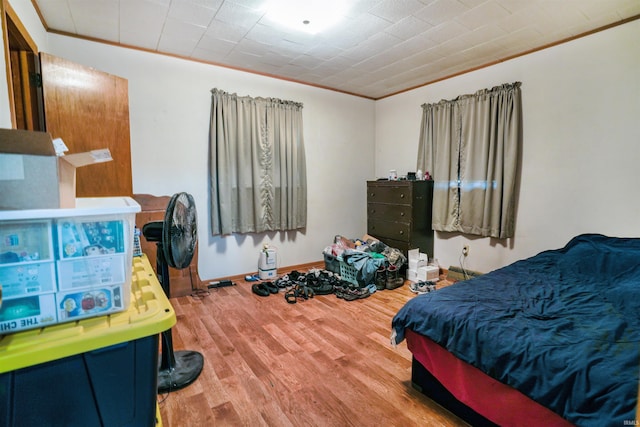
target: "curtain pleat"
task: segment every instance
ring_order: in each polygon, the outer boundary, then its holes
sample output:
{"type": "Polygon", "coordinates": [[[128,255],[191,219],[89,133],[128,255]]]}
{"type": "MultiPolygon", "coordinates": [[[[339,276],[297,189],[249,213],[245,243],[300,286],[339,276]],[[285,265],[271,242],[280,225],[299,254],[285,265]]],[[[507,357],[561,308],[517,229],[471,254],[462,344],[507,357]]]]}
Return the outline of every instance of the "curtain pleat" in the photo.
{"type": "Polygon", "coordinates": [[[218,235],[299,229],[306,227],[307,210],[306,205],[306,164],[302,125],[302,104],[270,98],[241,97],[213,88],[210,130],[210,169],[211,219],[212,235],[218,235]]]}
{"type": "Polygon", "coordinates": [[[418,152],[418,168],[430,172],[434,178],[433,229],[440,231],[454,231],[483,236],[502,238],[513,237],[515,230],[515,213],[517,172],[521,142],[521,113],[520,82],[479,91],[472,95],[465,95],[452,100],[444,100],[434,104],[424,104],[418,152]]]}

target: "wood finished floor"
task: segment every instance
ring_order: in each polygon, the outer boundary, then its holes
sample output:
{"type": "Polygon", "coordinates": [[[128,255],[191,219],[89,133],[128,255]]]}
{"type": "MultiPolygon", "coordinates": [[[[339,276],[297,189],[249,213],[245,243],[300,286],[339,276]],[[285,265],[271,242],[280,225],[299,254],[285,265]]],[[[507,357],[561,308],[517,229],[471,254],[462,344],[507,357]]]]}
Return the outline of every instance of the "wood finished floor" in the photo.
{"type": "Polygon", "coordinates": [[[397,289],[377,292],[368,298],[349,302],[339,299],[334,295],[322,296],[288,305],[282,293],[261,298],[251,292],[251,283],[236,279],[236,286],[216,289],[203,299],[187,296],[170,299],[177,315],[177,323],[172,330],[175,350],[196,350],[204,355],[205,365],[202,373],[195,383],[181,390],[158,396],[161,417],[164,427],[236,426],[459,426],[465,423],[413,389],[410,384],[411,356],[404,342],[394,349],[389,342],[391,319],[404,303],[413,296],[407,284],[397,289]]]}

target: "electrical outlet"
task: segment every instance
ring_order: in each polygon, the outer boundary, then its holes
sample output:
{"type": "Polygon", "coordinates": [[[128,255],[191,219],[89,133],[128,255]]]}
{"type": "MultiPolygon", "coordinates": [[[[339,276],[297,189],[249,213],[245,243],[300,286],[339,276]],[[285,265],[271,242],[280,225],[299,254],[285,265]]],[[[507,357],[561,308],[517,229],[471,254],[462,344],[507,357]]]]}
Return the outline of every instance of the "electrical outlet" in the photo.
{"type": "Polygon", "coordinates": [[[469,247],[468,245],[464,245],[462,251],[462,253],[465,257],[469,255],[469,247]]]}

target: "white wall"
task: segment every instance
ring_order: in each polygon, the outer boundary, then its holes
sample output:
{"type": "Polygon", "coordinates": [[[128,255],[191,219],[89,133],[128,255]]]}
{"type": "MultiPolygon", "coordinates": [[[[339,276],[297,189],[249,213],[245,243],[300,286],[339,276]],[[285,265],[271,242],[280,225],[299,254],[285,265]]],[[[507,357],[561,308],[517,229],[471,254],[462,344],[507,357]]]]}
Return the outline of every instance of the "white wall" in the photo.
{"type": "Polygon", "coordinates": [[[365,181],[373,175],[374,101],[298,84],[179,59],[51,34],[49,38],[50,53],[128,79],[130,104],[131,142],[134,192],[164,195],[186,190],[194,196],[198,208],[199,242],[199,273],[204,280],[256,271],[259,251],[264,242],[277,246],[280,266],[288,266],[321,260],[323,248],[331,243],[335,234],[362,236],[366,230],[366,202],[365,181]],[[210,90],[215,87],[242,95],[273,97],[302,102],[307,165],[308,195],[308,219],[306,231],[298,232],[211,237],[208,219],[208,135],[211,97],[210,90]]]}
{"type": "Polygon", "coordinates": [[[486,272],[546,249],[560,247],[578,233],[592,232],[616,236],[640,236],[640,81],[640,21],[635,21],[618,27],[392,97],[376,101],[376,176],[386,176],[389,169],[397,169],[400,174],[415,170],[422,104],[435,102],[500,84],[521,81],[524,126],[523,159],[519,202],[515,237],[506,241],[437,232],[434,253],[442,266],[458,265],[463,244],[470,244],[470,254],[465,264],[468,268],[486,272]]]}

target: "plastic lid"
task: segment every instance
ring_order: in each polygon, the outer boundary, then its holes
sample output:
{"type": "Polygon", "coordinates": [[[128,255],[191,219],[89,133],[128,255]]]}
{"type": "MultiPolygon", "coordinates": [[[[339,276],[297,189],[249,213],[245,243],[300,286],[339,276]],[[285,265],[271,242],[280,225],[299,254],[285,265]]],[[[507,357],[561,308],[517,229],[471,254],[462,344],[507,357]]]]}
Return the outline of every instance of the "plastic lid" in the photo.
{"type": "Polygon", "coordinates": [[[76,198],[76,208],[46,209],[6,210],[0,212],[0,221],[7,220],[38,219],[89,216],[95,215],[136,213],[141,211],[141,206],[133,199],[129,197],[101,197],[97,198],[76,198]]]}

